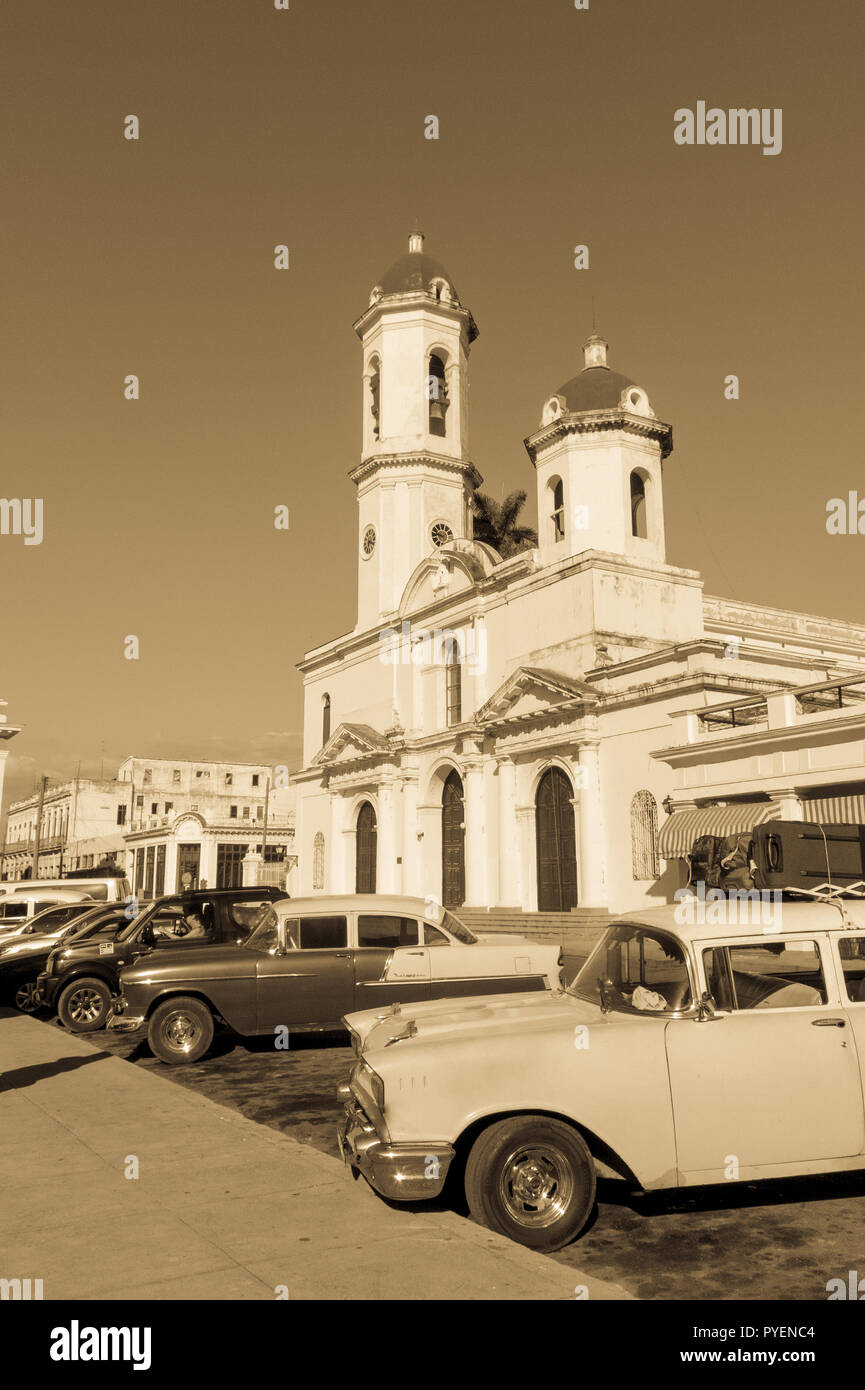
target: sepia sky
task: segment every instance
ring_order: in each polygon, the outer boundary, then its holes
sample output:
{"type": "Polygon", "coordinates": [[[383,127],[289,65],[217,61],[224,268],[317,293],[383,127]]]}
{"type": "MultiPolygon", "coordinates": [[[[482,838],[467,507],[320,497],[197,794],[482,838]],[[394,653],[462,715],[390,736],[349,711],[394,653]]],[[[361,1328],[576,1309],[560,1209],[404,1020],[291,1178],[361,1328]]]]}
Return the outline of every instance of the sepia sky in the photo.
{"type": "Polygon", "coordinates": [[[292,0],[286,12],[266,0],[6,0],[2,14],[3,248],[5,310],[0,349],[4,497],[44,498],[44,543],[0,535],[3,653],[0,693],[21,733],[9,745],[6,800],[29,793],[38,774],[109,773],[126,754],[298,762],[302,653],[355,625],[356,497],[346,474],[360,459],[361,349],[351,325],[418,218],[429,254],[444,262],[481,329],[471,355],[470,442],[491,494],[525,486],[534,521],[534,475],[521,441],[538,426],[542,401],[580,368],[595,296],[597,327],[610,342],[610,366],[636,378],[675,434],[665,476],[668,560],[703,571],[707,592],[865,622],[865,536],[827,536],[826,501],[865,487],[858,408],[862,393],[862,6],[855,0],[727,0],[593,0],[584,12],[564,0],[292,0]],[[771,158],[755,147],[680,147],[673,142],[673,111],[697,104],[783,109],[783,151],[771,158]],[[138,373],[142,399],[124,401],[123,378],[138,373]],[[574,245],[589,245],[591,270],[573,269],[574,245]],[[274,270],[273,247],[290,246],[291,270],[274,270]],[[740,376],[741,400],[724,400],[726,374],[740,376]],[[290,531],[273,529],[275,505],[290,507],[290,531]],[[140,141],[122,138],[128,113],[141,119],[140,141]],[[125,635],[139,636],[141,660],[124,660],[125,635]],[[424,116],[439,116],[440,140],[424,139],[424,116]]]}

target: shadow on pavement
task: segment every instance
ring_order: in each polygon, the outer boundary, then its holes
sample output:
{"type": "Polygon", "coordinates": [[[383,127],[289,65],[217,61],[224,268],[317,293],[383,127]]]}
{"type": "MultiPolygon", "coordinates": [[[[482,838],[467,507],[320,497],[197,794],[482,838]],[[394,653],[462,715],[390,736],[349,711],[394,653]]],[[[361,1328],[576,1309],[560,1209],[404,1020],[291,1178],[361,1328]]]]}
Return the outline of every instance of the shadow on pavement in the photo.
{"type": "Polygon", "coordinates": [[[90,1056],[61,1058],[41,1064],[23,1067],[0,1073],[0,1092],[24,1088],[35,1084],[39,1081],[55,1075],[73,1071],[97,1061],[110,1058],[111,1054],[104,1052],[95,1052],[90,1056]]]}
{"type": "Polygon", "coordinates": [[[598,1182],[598,1203],[629,1208],[635,1215],[646,1218],[689,1212],[708,1213],[757,1207],[766,1207],[865,1196],[865,1173],[854,1171],[831,1174],[798,1176],[790,1178],[666,1190],[654,1192],[642,1192],[623,1181],[601,1178],[598,1182]]]}

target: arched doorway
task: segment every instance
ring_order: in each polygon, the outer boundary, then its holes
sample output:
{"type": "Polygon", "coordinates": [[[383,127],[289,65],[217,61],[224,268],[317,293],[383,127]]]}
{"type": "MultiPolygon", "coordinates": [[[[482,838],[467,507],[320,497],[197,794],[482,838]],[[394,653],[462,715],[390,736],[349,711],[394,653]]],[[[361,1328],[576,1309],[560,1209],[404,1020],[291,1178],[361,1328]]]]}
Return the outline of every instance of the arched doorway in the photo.
{"type": "Polygon", "coordinates": [[[538,905],[538,911],[568,911],[577,904],[575,823],[572,801],[573,791],[567,776],[558,767],[552,767],[544,774],[538,786],[536,796],[536,818],[538,905]]]}
{"type": "Polygon", "coordinates": [[[367,801],[361,805],[357,818],[356,841],[356,893],[376,893],[377,829],[376,815],[373,806],[367,801]]]}
{"type": "Polygon", "coordinates": [[[465,839],[463,785],[457,770],[452,770],[444,783],[442,795],[442,901],[445,906],[460,907],[465,901],[465,839]]]}

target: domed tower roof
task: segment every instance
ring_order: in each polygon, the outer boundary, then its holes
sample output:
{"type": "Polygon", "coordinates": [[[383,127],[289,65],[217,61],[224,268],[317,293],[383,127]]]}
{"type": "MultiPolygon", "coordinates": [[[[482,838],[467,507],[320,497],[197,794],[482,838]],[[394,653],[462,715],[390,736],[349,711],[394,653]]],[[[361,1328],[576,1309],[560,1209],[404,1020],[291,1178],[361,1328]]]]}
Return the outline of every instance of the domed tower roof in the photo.
{"type": "Polygon", "coordinates": [[[555,394],[564,399],[566,410],[571,413],[619,408],[622,403],[623,393],[631,387],[637,387],[637,383],[630,377],[614,371],[607,366],[606,357],[608,344],[595,333],[584,346],[585,367],[558,389],[555,394]]]}
{"type": "Polygon", "coordinates": [[[550,430],[583,433],[622,428],[642,436],[656,437],[661,444],[662,458],[672,451],[672,429],[657,419],[646,392],[632,377],[612,370],[607,364],[608,343],[595,332],[584,345],[585,364],[581,372],[564,383],[543,405],[539,431],[524,442],[534,463],[537,449],[550,430]]]}
{"type": "MultiPolygon", "coordinates": [[[[408,295],[423,294],[440,303],[450,305],[457,309],[462,309],[454,282],[445,267],[438,261],[423,251],[423,234],[416,230],[409,237],[408,252],[397,259],[374,286],[369,299],[370,306],[377,304],[384,299],[408,295]]],[[[477,328],[469,314],[469,341],[477,337],[477,328]]]]}
{"type": "Polygon", "coordinates": [[[423,291],[430,292],[430,286],[435,286],[436,282],[443,282],[454,300],[459,300],[453,280],[440,262],[422,251],[423,234],[414,232],[409,239],[409,251],[394,262],[380,279],[378,285],[383,294],[423,291]]]}

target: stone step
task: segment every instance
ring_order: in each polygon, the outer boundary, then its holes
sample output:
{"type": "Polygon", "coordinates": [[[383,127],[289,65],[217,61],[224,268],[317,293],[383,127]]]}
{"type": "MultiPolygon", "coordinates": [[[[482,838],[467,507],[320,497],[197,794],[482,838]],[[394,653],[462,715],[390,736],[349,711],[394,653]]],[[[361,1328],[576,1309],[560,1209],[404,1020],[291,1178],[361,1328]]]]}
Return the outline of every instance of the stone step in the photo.
{"type": "Polygon", "coordinates": [[[568,912],[558,913],[525,912],[508,908],[459,908],[456,913],[472,931],[491,933],[516,933],[540,941],[561,944],[565,951],[588,954],[606,926],[615,918],[606,908],[578,908],[568,912]]]}

